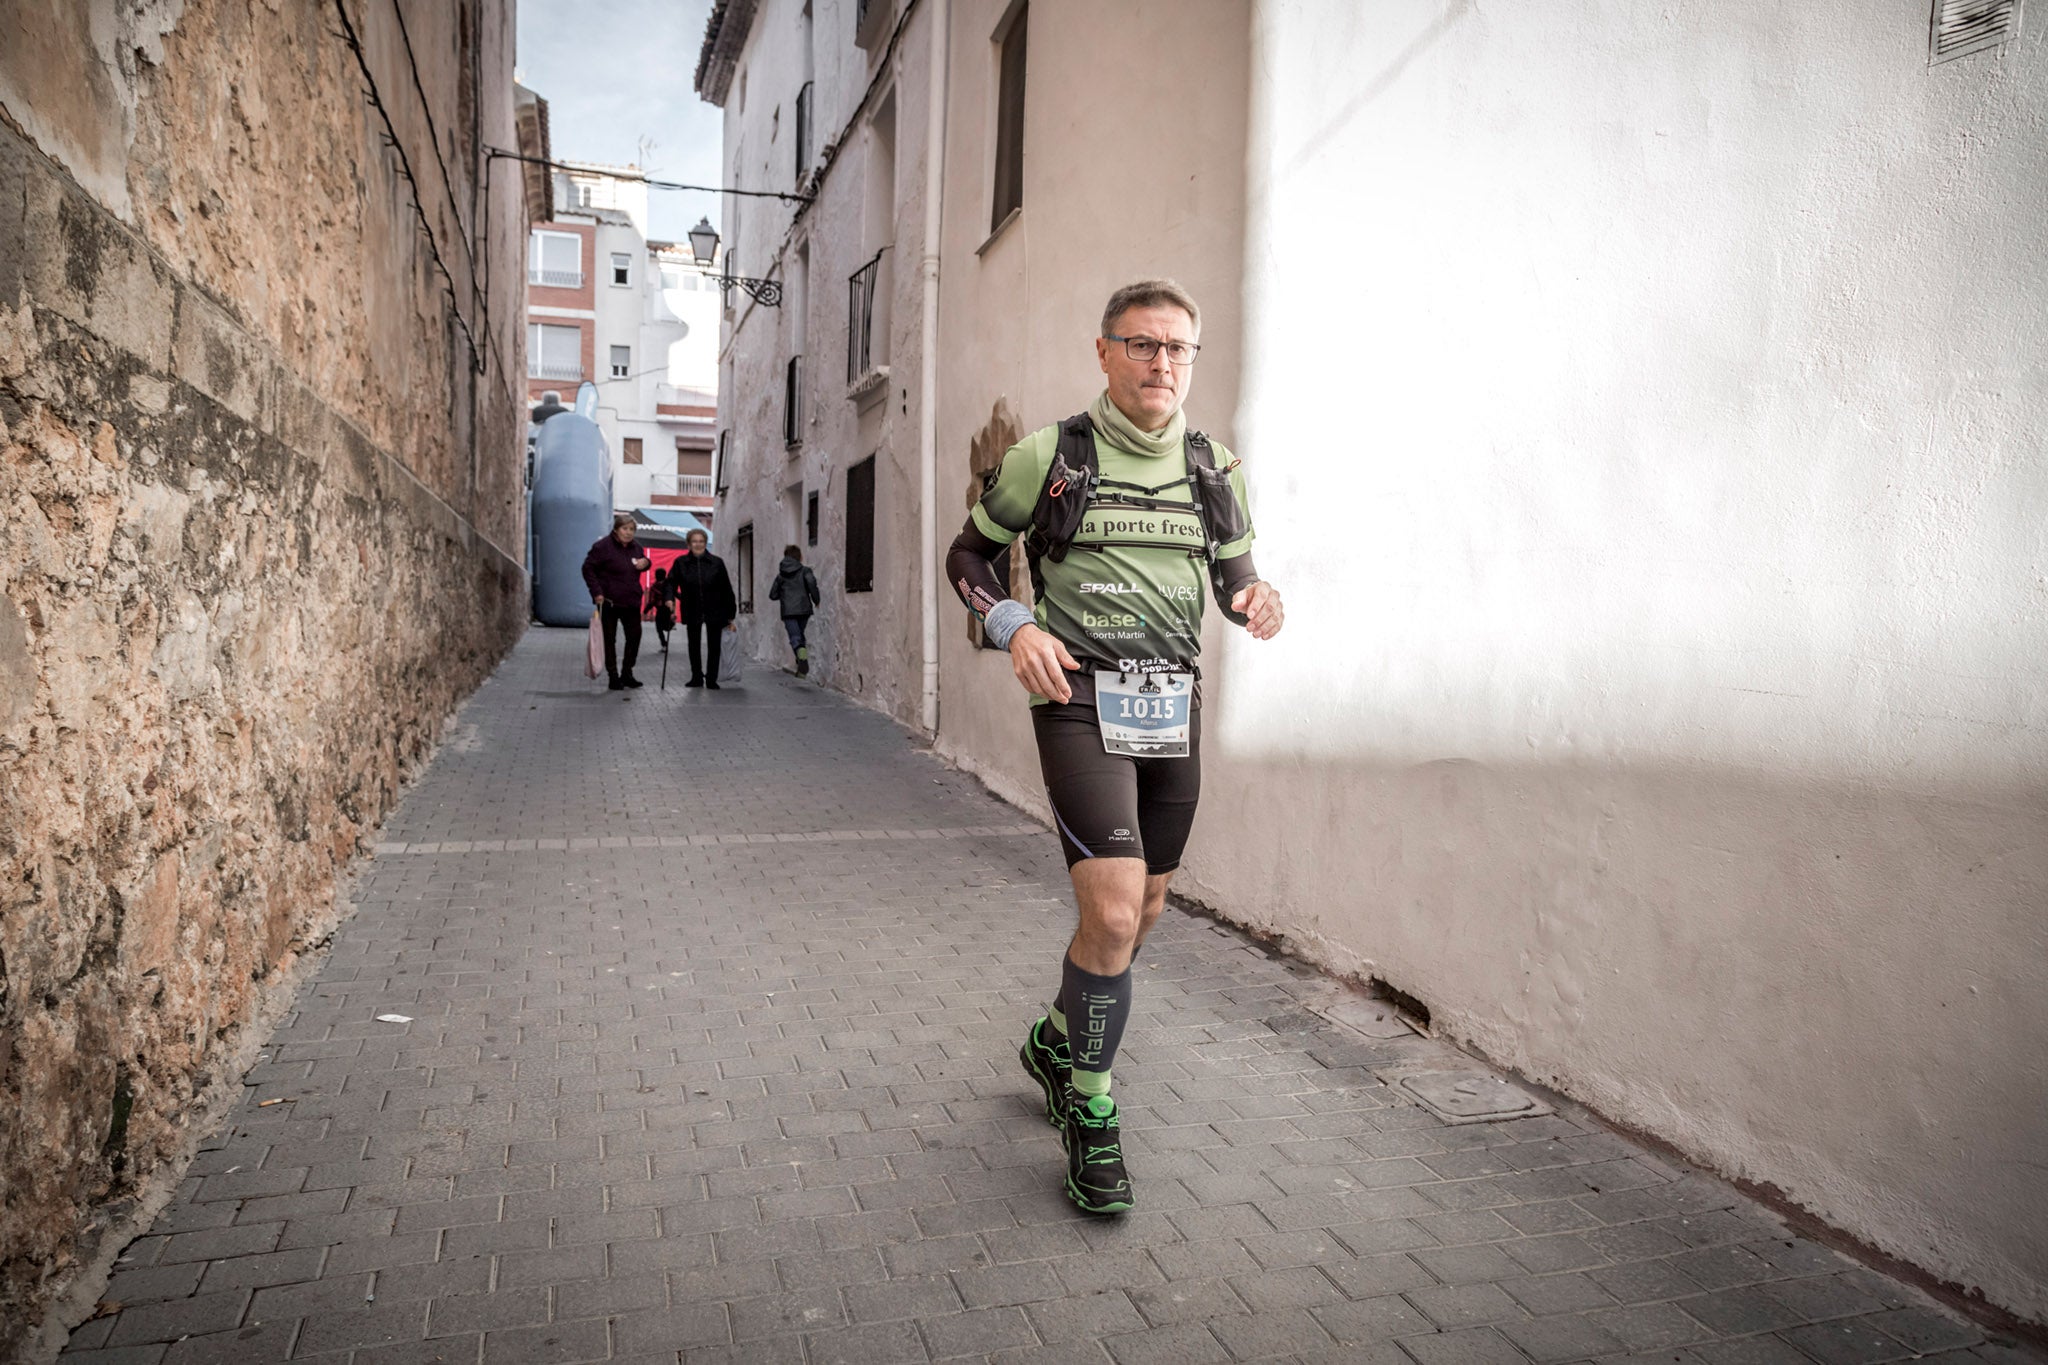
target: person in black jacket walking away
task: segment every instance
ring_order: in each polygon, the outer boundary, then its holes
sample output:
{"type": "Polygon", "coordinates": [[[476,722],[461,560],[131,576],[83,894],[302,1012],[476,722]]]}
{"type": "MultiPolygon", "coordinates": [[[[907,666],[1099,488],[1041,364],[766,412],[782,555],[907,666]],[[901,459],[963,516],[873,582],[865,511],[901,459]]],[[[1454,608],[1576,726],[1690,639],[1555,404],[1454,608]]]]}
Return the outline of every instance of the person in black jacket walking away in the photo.
{"type": "Polygon", "coordinates": [[[794,543],[786,546],[776,579],[769,592],[770,597],[780,601],[782,622],[795,657],[798,676],[808,675],[809,665],[805,634],[808,621],[822,597],[812,570],[802,564],[800,550],[794,543]]]}
{"type": "Polygon", "coordinates": [[[613,531],[593,544],[582,566],[582,575],[602,618],[605,661],[611,691],[643,686],[632,674],[641,639],[642,604],[640,575],[651,563],[634,545],[636,521],[630,512],[615,513],[613,531]],[[615,626],[624,632],[624,656],[622,668],[617,655],[615,626]]]}
{"type": "Polygon", "coordinates": [[[737,614],[736,596],[724,562],[708,551],[708,534],[701,529],[690,531],[686,538],[687,551],[670,566],[669,585],[675,599],[678,622],[685,627],[691,674],[686,686],[717,690],[723,632],[730,628],[737,614]],[[702,635],[709,628],[708,673],[704,666],[702,635]]]}

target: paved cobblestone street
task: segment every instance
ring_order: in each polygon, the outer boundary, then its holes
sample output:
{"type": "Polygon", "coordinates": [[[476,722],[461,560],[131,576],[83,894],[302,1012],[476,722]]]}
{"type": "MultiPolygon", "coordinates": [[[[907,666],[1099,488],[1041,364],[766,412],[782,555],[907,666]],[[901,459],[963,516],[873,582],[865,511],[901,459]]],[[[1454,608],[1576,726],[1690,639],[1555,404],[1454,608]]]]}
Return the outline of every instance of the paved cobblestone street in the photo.
{"type": "Polygon", "coordinates": [[[2034,1360],[1904,1287],[1802,1238],[1727,1186],[1653,1157],[1582,1113],[1450,1125],[1393,1085],[1405,1071],[1477,1065],[1229,929],[1170,909],[1139,962],[1137,1010],[1115,1071],[1140,1209],[1115,1221],[1078,1215],[1060,1192],[1061,1152],[1015,1050],[1050,988],[1071,917],[1063,865],[1050,835],[847,699],[759,667],[731,689],[609,692],[580,678],[581,632],[534,629],[466,708],[352,884],[356,910],[158,1225],[123,1255],[103,1314],[72,1335],[72,1365],[302,1360],[355,1365],[781,1362],[1321,1360],[1388,1365],[1550,1365],[1596,1358],[1692,1365],[1854,1365],[1918,1357],[1979,1363],[2034,1360]]]}

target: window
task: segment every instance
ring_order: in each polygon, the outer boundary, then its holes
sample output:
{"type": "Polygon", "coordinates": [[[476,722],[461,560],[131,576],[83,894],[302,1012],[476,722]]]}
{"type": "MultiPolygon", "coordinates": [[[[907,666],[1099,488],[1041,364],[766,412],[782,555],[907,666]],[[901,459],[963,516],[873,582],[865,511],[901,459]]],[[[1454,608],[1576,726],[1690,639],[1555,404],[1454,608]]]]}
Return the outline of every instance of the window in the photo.
{"type": "Polygon", "coordinates": [[[752,614],[754,610],[753,584],[754,580],[754,532],[752,523],[748,523],[737,530],[735,541],[735,553],[736,595],[738,599],[738,610],[743,614],[752,614]]]}
{"type": "Polygon", "coordinates": [[[684,280],[684,273],[677,267],[663,265],[660,269],[661,286],[664,290],[671,289],[677,289],[685,287],[684,280]]]}
{"type": "Polygon", "coordinates": [[[591,183],[582,183],[577,188],[577,205],[581,207],[589,207],[593,204],[595,188],[591,183]]]}
{"type": "Polygon", "coordinates": [[[1021,208],[1023,189],[1023,152],[1028,2],[1018,4],[1005,27],[997,35],[999,74],[991,232],[1002,226],[1009,215],[1021,208]]]}
{"type": "Polygon", "coordinates": [[[820,496],[818,491],[813,490],[808,493],[806,503],[806,528],[807,546],[816,547],[818,543],[819,525],[820,496]]]}
{"type": "Polygon", "coordinates": [[[849,279],[849,384],[888,365],[892,286],[887,248],[894,240],[897,206],[895,143],[896,107],[893,89],[882,100],[868,127],[862,242],[869,263],[849,279]]]}
{"type": "Polygon", "coordinates": [[[874,554],[875,458],[871,456],[847,470],[845,588],[848,593],[873,591],[874,554]]]}
{"type": "Polygon", "coordinates": [[[626,253],[610,253],[612,279],[611,283],[615,286],[627,286],[631,284],[631,256],[626,253]]]}
{"type": "Polygon", "coordinates": [[[729,483],[729,432],[722,430],[718,433],[714,457],[714,467],[713,471],[714,483],[713,492],[715,496],[723,495],[727,490],[729,483]]]}
{"type": "Polygon", "coordinates": [[[614,345],[609,348],[611,378],[630,378],[631,369],[630,347],[614,345]]]}
{"type": "Polygon", "coordinates": [[[531,234],[529,256],[529,283],[543,286],[577,288],[583,283],[580,263],[581,239],[578,234],[536,230],[531,234]]]}
{"type": "Polygon", "coordinates": [[[794,138],[795,182],[800,186],[810,166],[813,119],[813,100],[814,82],[806,81],[800,89],[795,102],[795,134],[794,138]]]}
{"type": "Polygon", "coordinates": [[[791,356],[786,368],[784,434],[786,448],[801,445],[803,438],[803,424],[802,355],[791,356]]]}
{"type": "Polygon", "coordinates": [[[640,465],[644,463],[642,438],[634,437],[627,437],[622,440],[623,454],[623,463],[627,465],[640,465]]]}
{"type": "Polygon", "coordinates": [[[534,378],[577,380],[583,379],[581,331],[576,327],[541,324],[528,324],[528,374],[534,378]]]}

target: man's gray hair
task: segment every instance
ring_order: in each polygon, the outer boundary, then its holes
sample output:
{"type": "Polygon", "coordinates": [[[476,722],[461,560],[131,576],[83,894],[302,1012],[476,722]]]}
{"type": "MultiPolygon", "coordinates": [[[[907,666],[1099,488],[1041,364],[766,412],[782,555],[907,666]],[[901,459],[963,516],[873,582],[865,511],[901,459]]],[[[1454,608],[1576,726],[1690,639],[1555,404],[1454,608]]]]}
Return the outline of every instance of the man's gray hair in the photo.
{"type": "Polygon", "coordinates": [[[1125,312],[1134,308],[1166,306],[1178,307],[1187,313],[1197,332],[1200,326],[1200,312],[1191,295],[1176,282],[1169,279],[1150,279],[1129,284],[1115,291],[1107,303],[1102,318],[1101,333],[1106,336],[1114,332],[1118,321],[1125,312]]]}

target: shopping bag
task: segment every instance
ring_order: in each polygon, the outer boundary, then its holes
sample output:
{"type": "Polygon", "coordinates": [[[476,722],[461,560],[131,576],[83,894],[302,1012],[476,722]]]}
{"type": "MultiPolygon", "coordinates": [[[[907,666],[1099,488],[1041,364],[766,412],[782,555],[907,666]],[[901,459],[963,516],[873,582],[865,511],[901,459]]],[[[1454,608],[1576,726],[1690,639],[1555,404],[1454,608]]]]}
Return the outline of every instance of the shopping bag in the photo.
{"type": "Polygon", "coordinates": [[[587,656],[585,663],[585,676],[594,679],[604,673],[604,642],[601,612],[595,610],[591,617],[588,632],[587,656]]]}
{"type": "Polygon", "coordinates": [[[739,684],[741,680],[741,662],[738,632],[728,631],[723,641],[717,681],[723,686],[739,684]]]}

